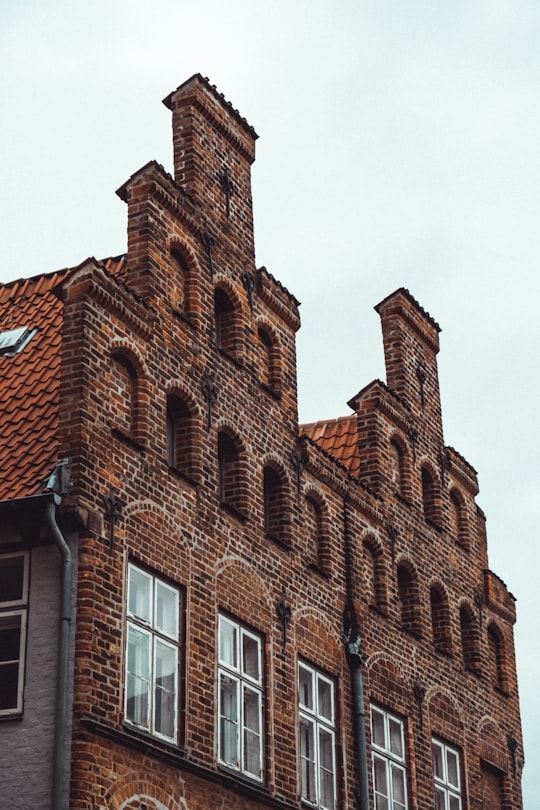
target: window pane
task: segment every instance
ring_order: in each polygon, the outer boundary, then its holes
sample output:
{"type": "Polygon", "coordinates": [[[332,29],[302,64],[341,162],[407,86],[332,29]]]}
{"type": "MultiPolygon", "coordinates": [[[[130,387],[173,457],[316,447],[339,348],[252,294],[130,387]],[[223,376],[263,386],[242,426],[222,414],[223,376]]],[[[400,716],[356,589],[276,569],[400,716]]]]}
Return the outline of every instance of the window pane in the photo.
{"type": "Polygon", "coordinates": [[[21,646],[23,642],[23,614],[17,614],[0,616],[0,710],[19,709],[19,687],[21,646]]]}
{"type": "Polygon", "coordinates": [[[130,565],[128,571],[129,582],[128,585],[128,612],[132,615],[145,622],[150,624],[151,618],[151,594],[152,578],[144,572],[130,565]]]}
{"type": "Polygon", "coordinates": [[[300,705],[311,710],[314,710],[313,691],[313,675],[312,671],[307,669],[301,665],[299,667],[299,701],[300,705]]]}
{"type": "Polygon", "coordinates": [[[258,639],[256,639],[244,632],[242,636],[243,673],[258,681],[260,680],[260,659],[259,661],[260,645],[258,639]]]}
{"type": "Polygon", "coordinates": [[[395,766],[391,766],[392,790],[393,806],[394,810],[398,810],[406,806],[405,793],[405,775],[403,770],[395,766]]]}
{"type": "Polygon", "coordinates": [[[150,727],[148,714],[149,708],[150,678],[150,635],[128,624],[128,645],[127,664],[128,668],[126,704],[126,715],[129,720],[146,728],[150,727]]]}
{"type": "Polygon", "coordinates": [[[446,810],[446,806],[445,793],[442,789],[436,788],[436,801],[435,806],[436,810],[446,810]]]}
{"type": "Polygon", "coordinates": [[[17,709],[18,699],[19,662],[14,663],[4,664],[0,664],[0,710],[13,709],[17,709]]]}
{"type": "Polygon", "coordinates": [[[9,615],[0,616],[0,662],[19,661],[20,651],[21,629],[21,614],[9,615]]]}
{"type": "Polygon", "coordinates": [[[238,681],[220,673],[220,759],[235,768],[239,766],[238,745],[238,681]]]}
{"type": "Polygon", "coordinates": [[[456,752],[447,748],[447,783],[453,787],[459,788],[459,760],[456,752]]]}
{"type": "Polygon", "coordinates": [[[434,774],[437,779],[444,780],[443,755],[442,746],[433,740],[432,746],[433,762],[434,774]]]}
{"type": "Polygon", "coordinates": [[[236,669],[238,665],[237,660],[237,628],[231,622],[220,616],[219,623],[219,659],[236,669]]]}
{"type": "Polygon", "coordinates": [[[374,779],[375,791],[383,796],[388,797],[389,793],[388,789],[387,768],[386,760],[379,757],[374,757],[374,779]]]}
{"type": "Polygon", "coordinates": [[[314,725],[312,721],[302,717],[300,720],[300,752],[301,780],[302,798],[312,802],[316,802],[315,769],[315,750],[314,725]]]}
{"type": "Polygon", "coordinates": [[[18,556],[0,557],[0,602],[5,603],[24,601],[24,572],[25,556],[18,556]]]}
{"type": "Polygon", "coordinates": [[[155,649],[154,693],[155,697],[155,731],[173,740],[176,733],[175,722],[177,663],[177,649],[171,645],[168,645],[156,638],[155,649]]]}
{"type": "Polygon", "coordinates": [[[448,797],[450,798],[449,806],[449,810],[461,810],[461,801],[459,797],[450,795],[452,796],[448,797]]]}
{"type": "Polygon", "coordinates": [[[403,751],[402,728],[401,722],[390,717],[389,720],[390,744],[390,752],[400,759],[403,759],[403,751]]]}
{"type": "Polygon", "coordinates": [[[261,760],[260,755],[260,694],[248,688],[244,688],[244,764],[245,770],[249,773],[259,777],[261,760]]]}
{"type": "Polygon", "coordinates": [[[320,787],[320,798],[321,806],[325,808],[334,808],[334,742],[333,735],[323,729],[319,729],[319,765],[320,787]]]}
{"type": "Polygon", "coordinates": [[[372,732],[373,744],[381,748],[386,748],[384,715],[379,711],[373,708],[372,709],[372,732]]]}
{"type": "Polygon", "coordinates": [[[260,694],[257,692],[246,687],[244,687],[244,723],[245,727],[257,733],[260,733],[260,694]]]}
{"type": "Polygon", "coordinates": [[[156,580],[155,606],[154,625],[156,629],[174,639],[178,639],[178,612],[179,606],[178,595],[178,591],[162,582],[156,580]]]}
{"type": "Polygon", "coordinates": [[[318,714],[333,724],[333,691],[332,684],[320,677],[317,678],[318,684],[318,714]]]}

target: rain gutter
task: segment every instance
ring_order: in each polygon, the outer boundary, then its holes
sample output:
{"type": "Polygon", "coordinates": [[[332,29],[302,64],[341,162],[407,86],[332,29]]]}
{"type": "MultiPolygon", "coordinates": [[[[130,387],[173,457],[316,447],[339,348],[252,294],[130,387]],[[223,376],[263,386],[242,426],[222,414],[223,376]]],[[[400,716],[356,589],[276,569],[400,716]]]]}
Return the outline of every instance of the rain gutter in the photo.
{"type": "Polygon", "coordinates": [[[72,569],[72,557],[71,552],[56,522],[56,510],[62,500],[59,495],[53,494],[46,504],[45,511],[46,521],[62,560],[60,616],[56,693],[55,718],[55,742],[53,771],[52,810],[63,810],[63,797],[65,782],[66,765],[65,760],[67,708],[68,704],[69,647],[70,625],[72,616],[71,603],[72,569]]]}

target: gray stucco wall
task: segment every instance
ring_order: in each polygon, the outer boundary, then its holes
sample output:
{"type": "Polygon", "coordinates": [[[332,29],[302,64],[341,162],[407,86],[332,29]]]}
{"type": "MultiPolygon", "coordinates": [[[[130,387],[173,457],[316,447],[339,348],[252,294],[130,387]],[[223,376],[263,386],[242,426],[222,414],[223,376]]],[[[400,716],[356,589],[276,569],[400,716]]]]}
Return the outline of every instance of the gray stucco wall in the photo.
{"type": "MultiPolygon", "coordinates": [[[[0,810],[50,810],[54,752],[57,655],[58,646],[61,569],[61,558],[55,545],[36,547],[30,551],[30,566],[25,685],[24,692],[24,712],[22,718],[0,720],[0,810]]],[[[73,583],[76,583],[76,545],[70,542],[74,565],[73,583]]],[[[74,622],[72,622],[70,652],[70,674],[73,669],[73,640],[74,622]]],[[[71,719],[71,696],[70,692],[68,715],[71,719]]],[[[67,803],[68,780],[66,780],[66,809],[67,803]]],[[[74,604],[75,596],[73,585],[72,596],[74,604]]],[[[69,763],[69,751],[65,761],[69,763]]],[[[72,685],[72,674],[68,681],[72,685]]]]}

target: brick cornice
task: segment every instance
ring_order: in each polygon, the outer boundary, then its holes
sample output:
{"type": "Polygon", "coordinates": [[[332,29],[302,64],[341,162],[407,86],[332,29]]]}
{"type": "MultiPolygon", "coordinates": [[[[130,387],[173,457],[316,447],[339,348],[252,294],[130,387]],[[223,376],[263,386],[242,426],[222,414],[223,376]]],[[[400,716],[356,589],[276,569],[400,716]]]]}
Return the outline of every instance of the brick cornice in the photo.
{"type": "Polygon", "coordinates": [[[357,414],[364,402],[370,398],[374,400],[375,409],[384,415],[398,428],[407,433],[410,422],[410,412],[405,403],[380,380],[375,380],[366,386],[347,403],[357,414]]]}
{"type": "Polygon", "coordinates": [[[163,166],[155,161],[151,161],[130,177],[116,192],[123,201],[130,202],[130,192],[134,191],[138,184],[150,183],[149,188],[145,189],[146,195],[154,198],[177,219],[183,222],[195,233],[202,229],[200,222],[200,207],[186,191],[176,183],[172,176],[165,170],[163,166]]]}
{"type": "Polygon", "coordinates": [[[462,455],[452,447],[446,447],[449,463],[449,472],[452,478],[463,485],[466,490],[474,497],[478,494],[479,489],[476,471],[466,460],[462,455]]]}
{"type": "Polygon", "coordinates": [[[225,99],[224,95],[218,92],[216,87],[200,74],[195,74],[166,97],[163,101],[164,105],[174,112],[174,108],[187,107],[193,107],[203,114],[216,130],[251,163],[254,161],[254,143],[258,136],[254,129],[240,113],[225,99]],[[245,141],[241,138],[235,129],[217,114],[212,100],[224,117],[229,116],[245,134],[245,141]]]}
{"type": "Polygon", "coordinates": [[[91,298],[109,312],[113,312],[145,339],[149,339],[153,333],[155,326],[155,313],[139,300],[133,291],[110,275],[96,260],[92,258],[83,263],[68,279],[63,286],[64,299],[67,301],[91,298]]]}
{"type": "Polygon", "coordinates": [[[393,316],[400,316],[424,343],[436,354],[439,349],[439,338],[440,326],[416,300],[406,288],[400,288],[376,305],[375,309],[381,317],[389,318],[393,316]]]}
{"type": "Polygon", "coordinates": [[[257,292],[261,299],[287,324],[296,331],[300,328],[300,319],[298,309],[299,303],[294,296],[269,273],[264,266],[256,270],[257,292]]]}

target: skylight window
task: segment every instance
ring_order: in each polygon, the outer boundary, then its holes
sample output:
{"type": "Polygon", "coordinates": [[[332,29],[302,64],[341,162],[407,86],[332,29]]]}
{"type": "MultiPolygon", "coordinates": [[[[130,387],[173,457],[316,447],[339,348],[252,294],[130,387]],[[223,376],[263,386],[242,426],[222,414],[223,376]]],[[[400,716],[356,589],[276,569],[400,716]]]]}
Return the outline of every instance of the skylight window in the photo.
{"type": "Polygon", "coordinates": [[[28,342],[36,331],[24,326],[13,329],[0,332],[0,355],[13,356],[23,348],[28,342]]]}

